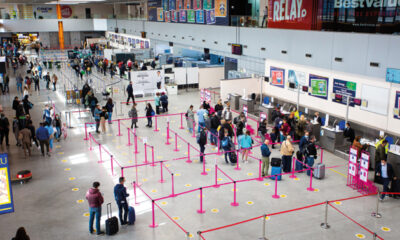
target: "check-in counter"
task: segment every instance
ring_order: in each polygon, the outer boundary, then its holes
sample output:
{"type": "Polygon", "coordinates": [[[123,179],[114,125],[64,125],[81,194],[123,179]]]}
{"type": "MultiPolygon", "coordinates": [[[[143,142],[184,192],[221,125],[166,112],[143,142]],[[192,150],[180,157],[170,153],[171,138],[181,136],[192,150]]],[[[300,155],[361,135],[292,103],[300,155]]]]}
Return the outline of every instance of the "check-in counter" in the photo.
{"type": "Polygon", "coordinates": [[[334,152],[336,148],[337,148],[343,145],[344,140],[343,131],[339,130],[337,132],[335,128],[325,127],[321,127],[320,136],[320,141],[319,139],[320,146],[327,150],[331,152],[334,152]]]}
{"type": "Polygon", "coordinates": [[[313,129],[312,133],[313,137],[314,135],[316,139],[318,142],[320,139],[321,125],[317,122],[312,122],[313,126],[312,131],[313,129]]]}
{"type": "Polygon", "coordinates": [[[235,94],[229,94],[230,96],[230,105],[233,110],[239,110],[239,101],[241,97],[241,95],[235,94]]]}
{"type": "Polygon", "coordinates": [[[239,101],[239,109],[238,109],[240,113],[243,109],[243,105],[247,105],[248,113],[254,113],[254,101],[251,99],[246,99],[240,98],[239,101]]]}
{"type": "Polygon", "coordinates": [[[272,111],[274,110],[274,106],[270,105],[263,104],[259,106],[260,113],[261,112],[265,112],[267,114],[267,118],[268,124],[272,124],[272,111]]]}
{"type": "Polygon", "coordinates": [[[387,157],[388,163],[390,163],[393,167],[395,174],[399,179],[400,175],[400,153],[398,152],[388,151],[388,153],[387,157]]]}

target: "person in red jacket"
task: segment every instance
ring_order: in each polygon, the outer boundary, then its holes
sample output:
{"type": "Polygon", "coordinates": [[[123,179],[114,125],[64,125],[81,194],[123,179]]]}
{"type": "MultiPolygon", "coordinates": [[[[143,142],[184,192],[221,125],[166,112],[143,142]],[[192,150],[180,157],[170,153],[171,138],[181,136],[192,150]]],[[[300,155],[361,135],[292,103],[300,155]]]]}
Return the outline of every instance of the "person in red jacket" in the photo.
{"type": "Polygon", "coordinates": [[[89,231],[92,235],[94,231],[93,228],[93,224],[94,218],[96,215],[96,229],[97,235],[102,235],[105,233],[104,232],[100,230],[101,212],[101,207],[104,201],[102,194],[99,190],[100,183],[98,182],[93,182],[93,187],[89,189],[86,195],[86,199],[88,200],[89,206],[90,217],[89,224],[89,231]]]}
{"type": "Polygon", "coordinates": [[[281,135],[281,142],[285,141],[287,136],[290,134],[291,128],[287,121],[287,118],[284,118],[283,120],[283,124],[282,124],[280,129],[281,135]]]}

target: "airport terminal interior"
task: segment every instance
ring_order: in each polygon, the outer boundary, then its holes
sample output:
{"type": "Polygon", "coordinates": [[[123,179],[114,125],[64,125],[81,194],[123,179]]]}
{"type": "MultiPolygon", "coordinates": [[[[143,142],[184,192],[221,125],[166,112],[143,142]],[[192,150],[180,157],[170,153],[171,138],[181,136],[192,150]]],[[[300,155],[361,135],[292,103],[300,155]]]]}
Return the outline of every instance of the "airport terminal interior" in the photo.
{"type": "Polygon", "coordinates": [[[400,0],[151,0],[1,0],[0,8],[0,239],[28,240],[79,239],[203,240],[252,239],[268,240],[400,239],[400,41],[400,0]]]}

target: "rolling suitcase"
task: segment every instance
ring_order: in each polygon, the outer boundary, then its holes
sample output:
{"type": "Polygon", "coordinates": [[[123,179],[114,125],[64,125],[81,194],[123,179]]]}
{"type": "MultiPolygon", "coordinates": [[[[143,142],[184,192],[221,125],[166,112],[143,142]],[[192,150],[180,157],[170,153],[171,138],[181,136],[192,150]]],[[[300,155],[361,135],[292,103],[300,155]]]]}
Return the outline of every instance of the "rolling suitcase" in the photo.
{"type": "Polygon", "coordinates": [[[133,225],[134,224],[136,219],[135,212],[135,211],[134,207],[130,206],[128,210],[128,223],[129,225],[133,225]]]}
{"type": "MultiPolygon", "coordinates": [[[[275,176],[274,175],[280,174],[282,173],[282,169],[279,165],[279,167],[273,166],[271,168],[271,175],[270,179],[275,180],[275,176]]],[[[276,180],[280,181],[282,177],[282,175],[277,176],[278,179],[276,180]]]]}
{"type": "Polygon", "coordinates": [[[318,179],[323,179],[325,176],[325,165],[322,163],[317,163],[315,168],[313,170],[313,176],[318,179]]]}
{"type": "Polygon", "coordinates": [[[295,166],[295,171],[299,171],[303,170],[303,162],[298,161],[294,159],[292,160],[295,161],[296,161],[295,166]]]}
{"type": "Polygon", "coordinates": [[[107,218],[108,218],[105,222],[106,234],[109,235],[113,235],[117,233],[119,229],[118,220],[118,218],[116,217],[112,217],[111,204],[112,203],[108,203],[107,206],[107,218]]]}
{"type": "Polygon", "coordinates": [[[237,163],[237,156],[236,152],[230,152],[229,155],[229,159],[231,163],[237,163]]]}
{"type": "Polygon", "coordinates": [[[281,166],[281,162],[282,162],[281,158],[272,158],[271,161],[271,166],[274,167],[279,167],[281,166]]]}

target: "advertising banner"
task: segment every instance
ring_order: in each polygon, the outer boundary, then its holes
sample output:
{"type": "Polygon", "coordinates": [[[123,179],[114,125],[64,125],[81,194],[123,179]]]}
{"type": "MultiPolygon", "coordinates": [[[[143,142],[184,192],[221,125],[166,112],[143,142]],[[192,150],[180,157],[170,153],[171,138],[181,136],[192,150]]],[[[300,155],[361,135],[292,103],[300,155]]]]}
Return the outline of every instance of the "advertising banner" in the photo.
{"type": "Polygon", "coordinates": [[[169,1],[170,0],[162,0],[162,7],[164,11],[168,11],[169,10],[168,7],[169,3],[168,5],[169,1]]]}
{"type": "Polygon", "coordinates": [[[178,11],[172,10],[171,13],[171,22],[178,22],[178,11]]]}
{"type": "Polygon", "coordinates": [[[164,21],[164,9],[162,8],[157,8],[157,21],[161,22],[164,21]]]}
{"type": "Polygon", "coordinates": [[[270,69],[270,73],[271,83],[273,86],[277,86],[283,88],[284,88],[284,86],[285,78],[284,80],[285,74],[285,70],[280,68],[272,67],[270,69]]]}
{"type": "Polygon", "coordinates": [[[190,23],[195,23],[195,11],[193,10],[187,10],[187,22],[190,23]]]}
{"type": "Polygon", "coordinates": [[[215,13],[214,9],[210,9],[212,10],[206,10],[206,20],[207,24],[215,24],[216,19],[215,18],[215,13]]]}
{"type": "Polygon", "coordinates": [[[227,8],[227,0],[215,0],[215,16],[218,17],[226,17],[227,15],[226,16],[227,8]]]}
{"type": "Polygon", "coordinates": [[[212,9],[212,0],[203,0],[203,9],[207,10],[212,9]]]}
{"type": "Polygon", "coordinates": [[[204,10],[196,10],[196,23],[204,23],[204,10]]]}
{"type": "Polygon", "coordinates": [[[320,98],[327,99],[328,95],[328,88],[329,78],[313,75],[310,74],[309,79],[309,86],[311,90],[312,91],[308,94],[320,98]]]}
{"type": "Polygon", "coordinates": [[[202,0],[193,0],[193,8],[194,10],[198,10],[202,9],[202,0]]]}
{"type": "Polygon", "coordinates": [[[210,90],[205,89],[204,92],[205,96],[205,100],[207,103],[211,103],[211,94],[210,90]]]}
{"type": "Polygon", "coordinates": [[[164,77],[164,73],[158,70],[150,70],[146,71],[131,71],[131,76],[134,92],[141,92],[145,91],[148,92],[153,91],[157,89],[157,82],[160,77],[162,78],[161,89],[164,89],[165,85],[164,77]]]}
{"type": "Polygon", "coordinates": [[[357,86],[355,82],[347,81],[336,79],[334,79],[333,82],[333,92],[334,94],[338,94],[343,96],[341,100],[337,99],[333,99],[332,101],[347,105],[347,96],[351,96],[349,106],[354,106],[354,103],[353,98],[355,98],[356,94],[356,86],[357,86]]]}
{"type": "Polygon", "coordinates": [[[268,0],[268,28],[298,29],[310,30],[312,29],[313,17],[315,17],[317,12],[313,10],[313,1],[300,0],[268,0]]]}
{"type": "Polygon", "coordinates": [[[357,150],[353,148],[350,148],[349,157],[349,161],[348,174],[352,176],[356,176],[357,174],[357,167],[356,169],[357,163],[357,150]]]}
{"type": "Polygon", "coordinates": [[[399,113],[400,103],[400,91],[396,91],[395,98],[395,109],[396,109],[398,110],[394,111],[394,118],[396,119],[400,119],[399,113]]]}
{"type": "Polygon", "coordinates": [[[161,2],[160,0],[148,0],[147,2],[148,16],[148,20],[151,21],[158,21],[158,8],[162,7],[161,2]]]}
{"type": "Polygon", "coordinates": [[[184,9],[189,10],[187,9],[192,9],[191,4],[191,0],[184,0],[184,9]]]}
{"type": "Polygon", "coordinates": [[[183,2],[183,0],[176,0],[176,10],[180,10],[184,9],[183,2]]]}
{"type": "Polygon", "coordinates": [[[169,10],[175,10],[176,8],[176,0],[169,0],[169,10]]]}
{"type": "Polygon", "coordinates": [[[165,11],[164,14],[165,18],[165,22],[171,22],[171,11],[165,11]]]}
{"type": "Polygon", "coordinates": [[[186,22],[187,20],[186,10],[180,10],[179,13],[179,22],[186,22]]]}
{"type": "Polygon", "coordinates": [[[36,19],[37,18],[41,18],[46,19],[53,18],[57,18],[57,15],[56,6],[46,5],[41,5],[43,6],[38,6],[34,7],[33,11],[34,11],[33,13],[36,19]]]}
{"type": "Polygon", "coordinates": [[[9,169],[9,163],[8,154],[0,154],[0,214],[2,214],[14,212],[13,198],[11,184],[11,177],[9,169]]]}
{"type": "Polygon", "coordinates": [[[205,93],[203,88],[202,87],[200,94],[200,101],[202,105],[205,100],[205,93]]]}
{"type": "Polygon", "coordinates": [[[302,86],[306,86],[307,84],[307,82],[306,73],[298,71],[293,70],[289,70],[288,73],[288,82],[290,83],[294,83],[295,85],[296,90],[300,84],[301,87],[302,86]]]}

